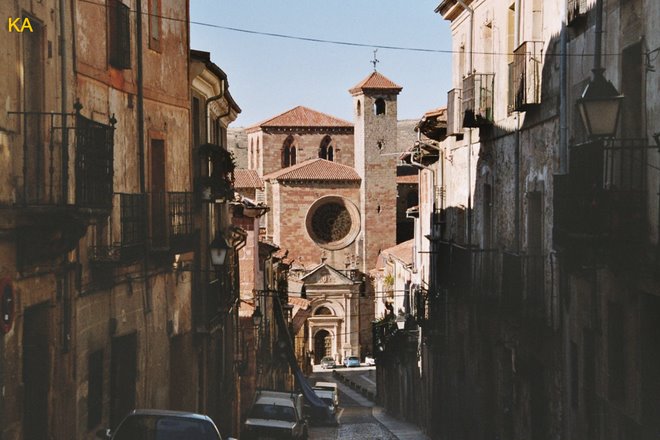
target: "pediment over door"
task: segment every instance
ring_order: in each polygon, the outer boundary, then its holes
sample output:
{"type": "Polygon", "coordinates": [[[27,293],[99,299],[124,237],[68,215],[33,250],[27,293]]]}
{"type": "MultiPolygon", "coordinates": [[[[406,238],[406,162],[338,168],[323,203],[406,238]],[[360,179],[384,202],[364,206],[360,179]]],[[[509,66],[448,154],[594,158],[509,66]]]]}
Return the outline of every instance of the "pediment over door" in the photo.
{"type": "Polygon", "coordinates": [[[356,284],[360,282],[351,279],[337,270],[324,263],[319,266],[306,275],[301,279],[305,285],[333,285],[338,286],[343,285],[343,286],[356,284]]]}

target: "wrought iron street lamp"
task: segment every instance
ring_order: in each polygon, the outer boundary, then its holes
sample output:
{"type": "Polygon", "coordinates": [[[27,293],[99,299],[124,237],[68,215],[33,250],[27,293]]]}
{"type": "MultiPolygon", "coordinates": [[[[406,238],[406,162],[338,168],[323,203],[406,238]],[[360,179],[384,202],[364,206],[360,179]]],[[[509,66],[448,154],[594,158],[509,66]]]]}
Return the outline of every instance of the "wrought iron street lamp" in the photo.
{"type": "Polygon", "coordinates": [[[397,316],[395,320],[398,330],[404,330],[405,328],[406,322],[406,318],[403,312],[399,311],[397,316]]]}
{"type": "Polygon", "coordinates": [[[209,246],[211,262],[214,266],[224,266],[225,262],[228,251],[230,248],[227,243],[225,239],[219,234],[210,244],[209,246]]]}
{"type": "Polygon", "coordinates": [[[254,327],[259,328],[261,325],[262,320],[263,316],[259,306],[256,306],[252,316],[254,327]]]}
{"type": "Polygon", "coordinates": [[[616,89],[613,84],[603,76],[605,70],[601,65],[601,45],[603,0],[596,0],[596,20],[594,58],[593,78],[587,85],[577,102],[584,125],[590,137],[611,137],[615,136],[623,96],[616,89]]]}

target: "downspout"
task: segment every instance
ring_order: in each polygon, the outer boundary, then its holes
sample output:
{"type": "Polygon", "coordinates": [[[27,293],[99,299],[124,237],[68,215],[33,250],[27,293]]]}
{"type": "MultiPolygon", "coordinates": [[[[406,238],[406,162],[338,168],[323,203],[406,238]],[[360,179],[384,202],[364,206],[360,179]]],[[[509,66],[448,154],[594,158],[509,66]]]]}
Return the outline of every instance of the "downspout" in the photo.
{"type": "MultiPolygon", "coordinates": [[[[568,153],[567,136],[568,132],[567,121],[567,54],[568,50],[567,19],[567,2],[561,2],[560,11],[562,26],[560,34],[560,60],[559,133],[559,174],[564,175],[568,172],[568,153]]],[[[560,315],[560,323],[562,331],[562,338],[564,362],[563,403],[563,415],[562,419],[563,438],[570,438],[570,428],[572,424],[572,414],[570,402],[569,384],[573,382],[570,361],[570,318],[568,306],[569,301],[562,301],[563,295],[568,295],[568,291],[562,291],[564,284],[560,281],[558,286],[559,294],[558,307],[560,315]]],[[[560,257],[558,261],[558,270],[561,281],[564,260],[560,257]]]]}
{"type": "Polygon", "coordinates": [[[59,38],[60,54],[61,95],[62,131],[62,174],[61,178],[62,194],[62,200],[64,204],[68,204],[69,156],[68,118],[68,105],[67,68],[66,70],[67,57],[65,33],[65,20],[64,13],[65,9],[64,0],[59,0],[59,20],[60,34],[59,38]]]}

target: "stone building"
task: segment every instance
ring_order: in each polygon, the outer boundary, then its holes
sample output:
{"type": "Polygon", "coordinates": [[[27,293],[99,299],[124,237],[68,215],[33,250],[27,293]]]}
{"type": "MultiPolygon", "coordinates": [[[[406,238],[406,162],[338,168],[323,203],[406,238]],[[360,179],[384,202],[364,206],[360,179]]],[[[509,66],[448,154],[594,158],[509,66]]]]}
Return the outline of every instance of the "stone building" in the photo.
{"type": "Polygon", "coordinates": [[[652,342],[658,333],[658,242],[658,108],[656,53],[660,37],[651,17],[658,16],[658,2],[605,0],[594,2],[489,1],[479,2],[445,0],[435,10],[451,23],[454,58],[452,69],[453,89],[448,92],[446,140],[419,143],[417,162],[427,166],[419,180],[433,179],[434,192],[420,182],[420,219],[416,230],[430,226],[429,241],[429,288],[423,313],[415,316],[421,328],[420,377],[423,382],[429,364],[433,393],[424,395],[425,388],[411,391],[437,416],[425,418],[423,409],[408,416],[424,426],[433,438],[569,438],[582,439],[655,438],[659,426],[652,415],[658,407],[657,379],[658,347],[652,342]],[[583,95],[593,64],[596,77],[602,72],[624,96],[616,129],[604,135],[594,134],[595,122],[605,122],[605,115],[585,127],[577,106],[591,95],[583,95]],[[439,193],[440,209],[422,220],[422,213],[431,193],[439,193]]]}
{"type": "MultiPolygon", "coordinates": [[[[375,71],[350,90],[353,100],[354,124],[302,106],[296,107],[247,129],[248,169],[256,171],[265,184],[264,194],[255,193],[255,197],[267,204],[269,211],[262,226],[264,237],[286,250],[292,262],[292,285],[304,285],[310,306],[308,350],[317,362],[325,355],[335,356],[338,361],[349,355],[363,355],[365,350],[370,350],[370,322],[373,317],[373,291],[364,274],[375,265],[380,250],[396,245],[397,193],[397,96],[402,88],[375,71]],[[323,277],[333,282],[324,287],[323,277]]],[[[305,295],[296,290],[294,295],[305,295]]]]}
{"type": "MultiPolygon", "coordinates": [[[[3,186],[0,190],[0,269],[3,321],[0,334],[0,433],[1,439],[94,438],[96,430],[113,426],[134,407],[175,408],[211,413],[226,433],[233,433],[233,415],[221,417],[216,395],[206,385],[216,370],[208,370],[207,354],[221,345],[208,346],[209,318],[205,301],[221,297],[217,283],[204,290],[206,295],[192,295],[204,288],[200,273],[209,273],[207,238],[215,227],[226,233],[227,215],[214,226],[196,208],[202,205],[192,192],[199,173],[199,150],[191,148],[191,83],[188,35],[188,5],[173,0],[143,1],[72,2],[68,1],[3,2],[0,11],[7,17],[25,17],[31,21],[32,32],[9,34],[0,42],[1,51],[10,62],[3,64],[0,86],[8,105],[0,117],[0,145],[3,186]],[[162,15],[175,19],[165,23],[162,15]]],[[[225,114],[213,139],[221,144],[222,131],[239,110],[226,90],[226,75],[214,76],[219,114],[225,114]]],[[[213,188],[230,189],[226,157],[214,154],[213,188]]],[[[221,268],[218,283],[230,282],[231,274],[221,268]]],[[[200,123],[208,116],[205,110],[195,122],[200,123]]],[[[210,140],[204,135],[194,147],[210,140]]],[[[233,354],[233,344],[221,348],[233,354]]],[[[232,357],[221,357],[233,366],[232,357]]],[[[231,296],[231,286],[222,291],[231,296]]],[[[239,247],[240,237],[231,244],[239,247]]]]}

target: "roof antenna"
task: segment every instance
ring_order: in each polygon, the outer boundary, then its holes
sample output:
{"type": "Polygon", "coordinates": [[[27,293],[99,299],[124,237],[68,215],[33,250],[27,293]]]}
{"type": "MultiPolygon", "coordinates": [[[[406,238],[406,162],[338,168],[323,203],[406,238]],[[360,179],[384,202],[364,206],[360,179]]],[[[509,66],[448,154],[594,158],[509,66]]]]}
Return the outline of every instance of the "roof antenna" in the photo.
{"type": "Polygon", "coordinates": [[[376,54],[378,50],[379,49],[375,49],[373,52],[373,60],[369,62],[372,63],[374,67],[374,72],[378,71],[377,70],[376,66],[380,61],[376,58],[376,54]]]}

